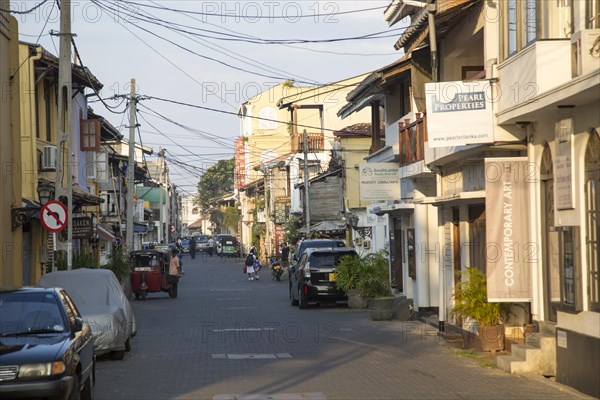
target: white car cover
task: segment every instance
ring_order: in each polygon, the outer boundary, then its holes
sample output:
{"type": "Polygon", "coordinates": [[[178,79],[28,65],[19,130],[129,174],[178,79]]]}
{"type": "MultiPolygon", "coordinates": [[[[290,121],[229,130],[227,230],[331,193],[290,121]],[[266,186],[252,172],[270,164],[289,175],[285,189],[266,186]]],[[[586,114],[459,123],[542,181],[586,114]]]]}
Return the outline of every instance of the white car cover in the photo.
{"type": "Polygon", "coordinates": [[[109,352],[125,350],[127,339],[136,335],[137,329],[133,310],[116,277],[112,271],[104,269],[87,269],[83,268],[67,271],[58,271],[43,275],[37,285],[41,287],[56,287],[64,289],[69,294],[85,321],[91,328],[94,339],[94,347],[97,355],[101,355],[109,352]]]}

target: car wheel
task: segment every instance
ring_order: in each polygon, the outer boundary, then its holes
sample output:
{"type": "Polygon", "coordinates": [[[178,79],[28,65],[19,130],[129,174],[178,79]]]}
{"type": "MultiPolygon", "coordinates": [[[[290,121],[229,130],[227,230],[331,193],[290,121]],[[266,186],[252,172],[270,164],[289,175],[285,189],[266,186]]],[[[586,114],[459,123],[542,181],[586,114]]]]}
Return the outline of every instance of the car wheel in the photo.
{"type": "Polygon", "coordinates": [[[125,350],[126,352],[130,352],[131,350],[131,338],[128,338],[125,343],[125,350]]]}
{"type": "Polygon", "coordinates": [[[93,400],[93,394],[94,378],[94,374],[90,374],[85,384],[81,394],[81,399],[84,400],[93,400]]]}
{"type": "Polygon", "coordinates": [[[71,393],[69,400],[80,400],[81,396],[80,389],[80,381],[78,373],[73,374],[73,385],[71,393]]]}
{"type": "Polygon", "coordinates": [[[299,285],[298,292],[298,305],[300,309],[304,309],[308,308],[308,301],[302,290],[301,290],[299,285]]]}
{"type": "Polygon", "coordinates": [[[110,353],[111,359],[114,360],[123,360],[125,355],[125,350],[122,350],[118,351],[114,351],[110,353]]]}
{"type": "Polygon", "coordinates": [[[289,289],[290,294],[291,304],[293,306],[297,306],[299,301],[294,298],[291,283],[289,289]]]}

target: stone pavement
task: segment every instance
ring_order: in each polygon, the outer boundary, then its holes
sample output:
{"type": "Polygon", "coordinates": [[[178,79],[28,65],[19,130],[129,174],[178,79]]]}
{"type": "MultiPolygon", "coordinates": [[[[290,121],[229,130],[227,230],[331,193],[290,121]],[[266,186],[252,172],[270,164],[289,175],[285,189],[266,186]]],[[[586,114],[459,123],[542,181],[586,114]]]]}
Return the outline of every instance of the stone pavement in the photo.
{"type": "Polygon", "coordinates": [[[483,368],[476,360],[456,356],[454,349],[437,336],[434,328],[420,322],[372,322],[366,312],[328,305],[301,310],[290,305],[287,279],[280,282],[272,281],[268,271],[264,269],[259,281],[249,281],[243,273],[241,260],[200,256],[194,260],[184,257],[186,275],[180,280],[179,299],[169,300],[166,294],[151,294],[146,301],[132,301],[138,324],[138,334],[132,342],[132,350],[122,362],[100,357],[97,367],[95,395],[99,399],[214,399],[222,400],[377,399],[584,399],[588,397],[568,387],[534,376],[515,376],[494,368],[483,368]]]}

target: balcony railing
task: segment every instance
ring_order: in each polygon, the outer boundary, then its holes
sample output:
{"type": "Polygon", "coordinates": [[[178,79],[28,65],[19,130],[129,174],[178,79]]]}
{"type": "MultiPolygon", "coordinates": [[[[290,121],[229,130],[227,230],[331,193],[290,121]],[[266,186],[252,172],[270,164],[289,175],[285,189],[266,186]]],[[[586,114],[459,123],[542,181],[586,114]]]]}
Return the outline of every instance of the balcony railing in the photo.
{"type": "Polygon", "coordinates": [[[427,135],[427,128],[426,117],[421,113],[417,113],[417,119],[412,122],[408,119],[398,122],[399,126],[399,162],[400,166],[410,164],[424,159],[424,143],[428,140],[427,135]]]}
{"type": "MultiPolygon", "coordinates": [[[[320,132],[316,133],[307,133],[307,152],[319,152],[324,151],[324,134],[320,132]]],[[[292,137],[292,152],[304,152],[304,136],[301,132],[297,135],[292,137]]]]}

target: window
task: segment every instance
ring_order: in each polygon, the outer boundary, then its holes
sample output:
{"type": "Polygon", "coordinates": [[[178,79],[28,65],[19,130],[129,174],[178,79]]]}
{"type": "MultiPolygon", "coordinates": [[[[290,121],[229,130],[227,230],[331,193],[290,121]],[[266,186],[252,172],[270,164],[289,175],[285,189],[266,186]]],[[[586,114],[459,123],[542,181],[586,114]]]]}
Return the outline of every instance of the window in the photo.
{"type": "Polygon", "coordinates": [[[590,135],[585,154],[585,220],[586,224],[585,251],[587,261],[588,275],[588,299],[589,309],[595,311],[600,311],[600,137],[597,131],[593,130],[590,135]]]}
{"type": "Polygon", "coordinates": [[[563,311],[579,311],[582,309],[581,304],[581,279],[579,271],[579,255],[581,251],[579,244],[579,227],[561,227],[559,231],[559,248],[560,270],[560,303],[559,308],[563,311]]]}
{"type": "Polygon", "coordinates": [[[511,57],[536,41],[548,39],[568,39],[572,31],[572,0],[556,0],[552,1],[542,0],[508,0],[498,3],[501,19],[503,59],[511,57]]]}
{"type": "Polygon", "coordinates": [[[100,151],[100,120],[83,120],[82,118],[80,128],[81,151],[100,151]]]}
{"type": "Polygon", "coordinates": [[[586,23],[585,25],[586,29],[596,29],[600,28],[600,0],[586,0],[586,13],[585,15],[586,19],[586,23]]]}
{"type": "Polygon", "coordinates": [[[486,234],[485,205],[473,205],[468,208],[469,218],[469,257],[470,263],[469,267],[475,267],[485,273],[486,273],[486,254],[485,250],[486,242],[486,234]]]}

